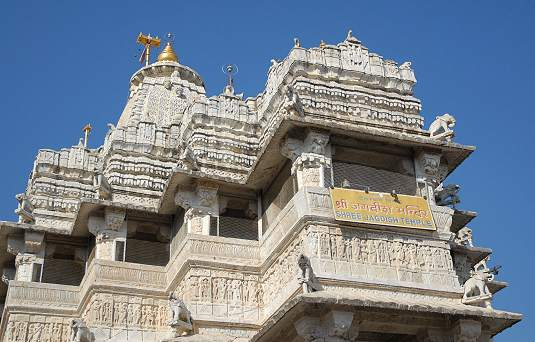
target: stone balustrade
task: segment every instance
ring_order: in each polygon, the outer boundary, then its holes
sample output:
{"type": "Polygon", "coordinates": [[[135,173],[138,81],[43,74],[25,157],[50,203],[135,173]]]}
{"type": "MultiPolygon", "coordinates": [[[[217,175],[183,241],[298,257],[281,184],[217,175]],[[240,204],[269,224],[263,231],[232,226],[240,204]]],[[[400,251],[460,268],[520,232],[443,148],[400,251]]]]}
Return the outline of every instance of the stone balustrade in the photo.
{"type": "Polygon", "coordinates": [[[6,296],[5,308],[14,307],[28,306],[37,307],[43,307],[64,310],[76,310],[79,302],[79,288],[75,286],[29,282],[11,281],[9,283],[8,295],[6,296]]]}

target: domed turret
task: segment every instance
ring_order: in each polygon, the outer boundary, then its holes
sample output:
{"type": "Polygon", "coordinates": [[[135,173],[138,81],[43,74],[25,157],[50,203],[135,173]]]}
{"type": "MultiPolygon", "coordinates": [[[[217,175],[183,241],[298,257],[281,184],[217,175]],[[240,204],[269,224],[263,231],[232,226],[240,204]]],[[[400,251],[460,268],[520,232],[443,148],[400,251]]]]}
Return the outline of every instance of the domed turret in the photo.
{"type": "MultiPolygon", "coordinates": [[[[118,127],[136,126],[141,122],[152,123],[159,127],[167,127],[180,121],[185,110],[195,97],[205,96],[204,82],[195,71],[188,67],[180,64],[172,45],[172,35],[168,33],[168,41],[158,56],[156,61],[147,65],[134,73],[130,81],[130,91],[128,101],[118,123],[118,127]]],[[[149,51],[144,40],[140,43],[145,45],[145,51],[149,51]]],[[[146,55],[143,60],[146,61],[146,55]]]]}

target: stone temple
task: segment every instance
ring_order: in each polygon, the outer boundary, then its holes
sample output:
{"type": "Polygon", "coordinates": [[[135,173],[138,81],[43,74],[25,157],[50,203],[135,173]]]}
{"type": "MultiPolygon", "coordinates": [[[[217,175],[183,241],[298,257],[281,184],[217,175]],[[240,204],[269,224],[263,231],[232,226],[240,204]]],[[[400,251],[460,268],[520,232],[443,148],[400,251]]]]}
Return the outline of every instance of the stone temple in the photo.
{"type": "MultiPolygon", "coordinates": [[[[492,308],[492,297],[508,284],[494,279],[500,267],[489,265],[490,249],[475,246],[468,225],[477,213],[459,209],[459,187],[444,181],[476,148],[453,142],[455,118],[448,114],[439,115],[425,130],[420,100],[412,95],[416,81],[410,61],[399,64],[370,51],[350,32],[345,40],[333,46],[322,41],[318,47],[303,48],[298,39],[286,58],[271,63],[264,92],[250,99],[234,92],[232,81],[220,95],[208,97],[200,74],[179,62],[170,42],[165,45],[154,63],[149,62],[131,77],[127,102],[118,122],[110,125],[102,146],[94,150],[83,142],[58,151],[46,149],[38,151],[25,191],[17,196],[19,222],[0,221],[1,300],[3,309],[0,330],[2,341],[154,341],[371,341],[485,342],[522,319],[522,315],[492,308]]],[[[155,46],[145,40],[147,50],[155,46]]]]}

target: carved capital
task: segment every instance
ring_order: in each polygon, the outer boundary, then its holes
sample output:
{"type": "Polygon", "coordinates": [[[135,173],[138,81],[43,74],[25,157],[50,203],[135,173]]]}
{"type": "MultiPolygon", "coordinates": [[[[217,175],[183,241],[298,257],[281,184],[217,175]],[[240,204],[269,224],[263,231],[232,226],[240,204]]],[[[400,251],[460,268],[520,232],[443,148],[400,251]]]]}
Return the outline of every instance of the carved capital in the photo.
{"type": "Polygon", "coordinates": [[[31,264],[39,260],[38,259],[35,254],[21,253],[20,253],[16,256],[15,261],[15,266],[18,267],[22,265],[31,264]]]}
{"type": "Polygon", "coordinates": [[[179,186],[175,195],[175,204],[187,210],[194,208],[201,209],[211,214],[215,214],[218,213],[218,188],[215,183],[207,182],[199,182],[194,186],[179,186]]]}
{"type": "Polygon", "coordinates": [[[105,222],[107,229],[117,231],[121,229],[125,223],[126,211],[125,209],[120,208],[106,207],[105,212],[105,222]]]}
{"type": "Polygon", "coordinates": [[[42,249],[44,240],[44,232],[28,231],[27,229],[25,232],[25,244],[26,252],[33,253],[37,253],[42,249]]]}
{"type": "Polygon", "coordinates": [[[310,131],[304,141],[304,152],[311,153],[321,155],[325,155],[327,151],[327,148],[330,136],[326,133],[315,131],[310,131]]]}
{"type": "Polygon", "coordinates": [[[350,341],[357,338],[359,330],[357,326],[353,326],[352,323],[354,314],[352,312],[340,311],[332,311],[322,318],[326,331],[326,335],[329,337],[337,337],[337,338],[350,341]]]}
{"type": "Polygon", "coordinates": [[[433,180],[438,181],[440,177],[440,163],[441,155],[437,153],[432,153],[423,151],[417,154],[416,161],[416,170],[419,178],[424,178],[428,180],[433,180]]]}
{"type": "Polygon", "coordinates": [[[353,322],[354,315],[352,312],[338,311],[334,310],[321,317],[316,317],[306,316],[301,318],[294,323],[295,332],[306,341],[356,341],[359,333],[359,325],[353,322]]]}
{"type": "Polygon", "coordinates": [[[292,138],[286,137],[288,138],[285,138],[281,145],[280,150],[282,155],[288,158],[293,162],[299,157],[300,157],[303,151],[303,142],[300,140],[292,138]]]}

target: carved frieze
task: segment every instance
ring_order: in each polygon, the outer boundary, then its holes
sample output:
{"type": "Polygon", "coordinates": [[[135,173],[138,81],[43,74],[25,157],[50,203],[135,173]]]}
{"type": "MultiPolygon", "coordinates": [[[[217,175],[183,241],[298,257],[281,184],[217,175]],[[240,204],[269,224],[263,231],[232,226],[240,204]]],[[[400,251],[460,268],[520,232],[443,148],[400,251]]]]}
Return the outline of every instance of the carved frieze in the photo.
{"type": "Polygon", "coordinates": [[[22,314],[14,314],[9,317],[4,336],[4,341],[9,342],[69,342],[70,334],[69,318],[65,318],[53,316],[23,315],[22,314]]]}
{"type": "Polygon", "coordinates": [[[104,326],[105,327],[129,327],[146,330],[160,330],[166,328],[169,317],[169,306],[167,300],[144,297],[119,295],[114,295],[102,293],[97,293],[91,299],[85,310],[84,317],[87,317],[87,325],[90,327],[104,326]]]}
{"type": "Polygon", "coordinates": [[[400,282],[417,283],[429,286],[441,286],[455,289],[459,287],[450,252],[447,243],[442,241],[427,241],[386,233],[368,232],[352,229],[329,228],[321,226],[316,226],[309,229],[307,237],[307,247],[311,262],[316,272],[326,276],[348,276],[375,281],[398,283],[400,282]]]}

